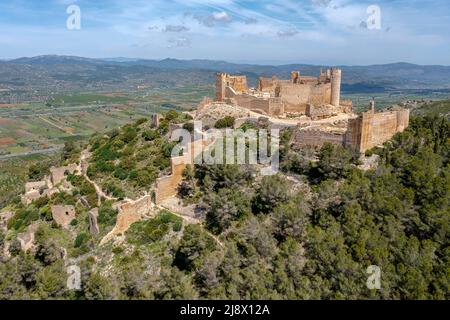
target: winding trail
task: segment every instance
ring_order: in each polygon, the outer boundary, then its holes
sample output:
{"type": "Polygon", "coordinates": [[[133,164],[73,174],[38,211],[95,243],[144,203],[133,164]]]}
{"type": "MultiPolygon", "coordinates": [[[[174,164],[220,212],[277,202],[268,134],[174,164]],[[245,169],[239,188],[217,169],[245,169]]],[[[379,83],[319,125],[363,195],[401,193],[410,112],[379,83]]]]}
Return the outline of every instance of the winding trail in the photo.
{"type": "MultiPolygon", "coordinates": [[[[87,170],[89,166],[88,160],[91,156],[91,153],[86,149],[81,152],[80,159],[80,171],[84,178],[94,186],[99,199],[102,197],[107,200],[118,201],[118,199],[110,196],[104,192],[100,186],[94,181],[89,178],[87,174],[87,170]]],[[[199,225],[205,233],[206,233],[217,242],[217,243],[223,250],[224,246],[222,241],[215,235],[210,232],[202,226],[203,221],[194,217],[183,214],[179,212],[173,208],[166,207],[158,205],[155,205],[155,208],[162,210],[168,210],[175,215],[181,218],[185,224],[192,224],[199,225]]],[[[124,200],[128,202],[133,202],[133,200],[129,199],[124,200]]],[[[147,197],[147,195],[143,197],[147,197]]],[[[139,201],[139,199],[135,201],[139,201]]]]}
{"type": "Polygon", "coordinates": [[[88,160],[91,156],[91,153],[86,149],[81,152],[80,161],[81,169],[80,171],[85,179],[93,185],[96,191],[98,197],[100,198],[102,197],[108,200],[112,200],[115,201],[119,199],[112,197],[105,193],[102,189],[95,181],[91,180],[87,174],[87,170],[89,165],[88,160]]]}

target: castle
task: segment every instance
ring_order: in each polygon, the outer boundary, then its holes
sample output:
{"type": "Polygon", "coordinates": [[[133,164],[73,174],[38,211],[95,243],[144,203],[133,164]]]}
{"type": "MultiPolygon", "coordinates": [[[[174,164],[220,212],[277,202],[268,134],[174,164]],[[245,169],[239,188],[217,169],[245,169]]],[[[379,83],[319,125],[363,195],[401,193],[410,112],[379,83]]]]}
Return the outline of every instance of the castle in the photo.
{"type": "Polygon", "coordinates": [[[220,102],[225,102],[231,104],[235,104],[253,111],[259,113],[272,116],[282,116],[288,113],[303,114],[315,117],[322,118],[327,116],[326,110],[337,112],[352,113],[352,101],[340,99],[342,71],[336,68],[321,71],[319,77],[301,76],[299,71],[292,71],[290,80],[281,80],[274,76],[271,78],[259,78],[257,88],[252,89],[248,88],[246,76],[234,76],[224,73],[217,74],[216,85],[216,100],[220,102]]]}
{"type": "Polygon", "coordinates": [[[278,123],[289,114],[300,117],[296,130],[295,142],[300,145],[320,146],[326,142],[342,145],[356,150],[362,153],[391,139],[397,132],[401,132],[409,126],[409,110],[405,109],[383,112],[375,112],[375,101],[371,102],[370,110],[360,115],[353,114],[353,101],[341,99],[342,70],[335,68],[325,70],[321,70],[319,77],[301,76],[300,71],[292,71],[290,80],[281,80],[274,76],[270,78],[260,77],[256,88],[249,88],[246,76],[236,76],[225,73],[218,73],[216,80],[216,102],[240,107],[256,113],[278,119],[278,123]]]}

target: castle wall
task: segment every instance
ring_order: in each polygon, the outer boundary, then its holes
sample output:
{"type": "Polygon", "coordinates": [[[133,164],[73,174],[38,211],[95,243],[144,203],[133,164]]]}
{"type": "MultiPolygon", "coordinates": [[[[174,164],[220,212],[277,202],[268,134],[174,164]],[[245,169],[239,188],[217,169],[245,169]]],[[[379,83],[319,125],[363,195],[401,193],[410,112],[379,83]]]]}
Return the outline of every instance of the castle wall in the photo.
{"type": "Polygon", "coordinates": [[[227,87],[231,88],[237,93],[244,93],[248,91],[247,79],[246,76],[233,76],[223,73],[218,73],[216,79],[216,101],[224,101],[226,94],[225,92],[227,87]]]}
{"type": "Polygon", "coordinates": [[[326,142],[337,145],[341,145],[355,149],[362,153],[384,143],[392,138],[396,133],[404,131],[409,126],[409,110],[402,110],[398,111],[393,111],[378,113],[368,112],[363,114],[357,118],[353,119],[349,119],[346,132],[332,132],[321,129],[296,129],[294,136],[294,143],[298,146],[311,146],[320,147],[326,142]]]}
{"type": "Polygon", "coordinates": [[[306,108],[308,103],[319,106],[320,105],[333,104],[339,108],[341,83],[341,70],[337,69],[322,71],[320,77],[305,76],[301,76],[299,71],[292,71],[290,80],[281,80],[276,77],[268,78],[260,77],[258,83],[257,90],[259,94],[268,94],[270,97],[281,98],[281,103],[272,101],[267,103],[263,98],[252,97],[249,94],[247,83],[245,76],[231,76],[224,73],[218,74],[216,85],[217,89],[217,101],[223,101],[227,98],[235,98],[237,104],[241,106],[264,114],[275,115],[280,115],[286,112],[299,113],[306,113],[306,108]]]}
{"type": "Polygon", "coordinates": [[[298,84],[290,83],[286,84],[280,85],[279,90],[279,94],[283,101],[285,105],[285,112],[305,113],[308,102],[317,105],[326,104],[330,104],[331,100],[331,83],[323,84],[316,84],[312,83],[306,84],[298,84]]]}
{"type": "Polygon", "coordinates": [[[74,206],[68,205],[70,206],[64,206],[56,205],[51,207],[52,216],[54,221],[60,226],[64,228],[68,228],[71,222],[76,218],[76,214],[74,206]]]}
{"type": "Polygon", "coordinates": [[[330,132],[318,129],[299,129],[295,131],[294,138],[294,144],[298,146],[309,146],[320,147],[324,144],[328,142],[337,145],[343,145],[345,140],[345,134],[338,132],[330,132]]]}
{"type": "Polygon", "coordinates": [[[178,185],[182,182],[183,178],[183,173],[186,168],[188,164],[193,164],[196,157],[200,155],[203,151],[204,144],[202,139],[193,142],[188,144],[188,148],[192,149],[190,153],[186,153],[182,156],[176,157],[171,158],[171,175],[159,178],[157,180],[155,192],[155,203],[159,204],[166,199],[176,196],[178,192],[178,185]]]}
{"type": "Polygon", "coordinates": [[[144,215],[154,214],[152,201],[150,194],[135,201],[125,203],[120,205],[118,209],[119,211],[117,218],[116,224],[111,232],[110,232],[101,240],[100,245],[102,245],[113,238],[115,236],[124,234],[131,226],[132,224],[141,220],[144,215]]]}
{"type": "Polygon", "coordinates": [[[384,143],[392,138],[396,133],[405,131],[409,124],[409,110],[402,110],[398,111],[392,111],[379,113],[367,112],[355,119],[349,121],[348,129],[346,134],[345,145],[355,148],[361,152],[364,152],[384,143]]]}

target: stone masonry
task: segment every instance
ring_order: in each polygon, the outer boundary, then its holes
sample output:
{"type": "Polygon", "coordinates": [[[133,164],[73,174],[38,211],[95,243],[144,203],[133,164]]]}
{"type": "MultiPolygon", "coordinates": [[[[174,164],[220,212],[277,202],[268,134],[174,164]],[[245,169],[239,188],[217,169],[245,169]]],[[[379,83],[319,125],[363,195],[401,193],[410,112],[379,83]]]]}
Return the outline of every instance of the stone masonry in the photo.
{"type": "Polygon", "coordinates": [[[57,205],[51,207],[52,216],[55,222],[60,226],[64,228],[68,228],[71,222],[76,218],[76,214],[75,209],[73,206],[63,206],[57,205]]]}
{"type": "Polygon", "coordinates": [[[308,105],[312,105],[317,107],[324,106],[339,108],[341,112],[352,112],[352,103],[346,100],[342,107],[340,94],[341,88],[342,70],[335,68],[324,71],[321,71],[319,77],[303,76],[297,71],[292,71],[290,80],[281,80],[276,77],[259,79],[257,88],[253,89],[249,89],[247,85],[247,80],[245,76],[234,76],[224,73],[218,73],[216,80],[216,100],[219,102],[236,103],[240,106],[262,114],[266,114],[272,116],[279,116],[288,113],[296,113],[305,114],[308,105]]]}

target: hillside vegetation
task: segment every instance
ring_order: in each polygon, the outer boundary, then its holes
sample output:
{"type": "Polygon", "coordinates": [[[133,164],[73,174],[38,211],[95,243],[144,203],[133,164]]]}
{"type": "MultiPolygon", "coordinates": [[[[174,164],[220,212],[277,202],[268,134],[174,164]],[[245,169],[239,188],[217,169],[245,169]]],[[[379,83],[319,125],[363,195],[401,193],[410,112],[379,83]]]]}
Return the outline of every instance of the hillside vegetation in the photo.
{"type": "MultiPolygon", "coordinates": [[[[162,209],[155,218],[135,223],[125,234],[124,241],[99,245],[100,238],[114,226],[117,213],[108,200],[101,205],[99,218],[102,234],[94,237],[88,233],[87,209],[77,203],[77,217],[68,230],[57,228],[47,211],[51,203],[75,204],[81,195],[88,196],[93,190],[83,181],[73,181],[79,191],[72,195],[58,194],[48,200],[36,201],[26,208],[17,202],[9,203],[15,214],[6,231],[0,234],[0,246],[14,239],[17,233],[33,221],[39,221],[36,252],[23,253],[15,245],[10,248],[11,257],[2,254],[0,268],[0,299],[328,299],[450,299],[450,253],[449,249],[450,205],[450,122],[446,117],[425,115],[412,118],[410,127],[380,148],[370,151],[380,156],[378,167],[364,172],[359,169],[359,156],[350,150],[327,144],[316,154],[311,150],[294,150],[290,142],[290,131],[283,133],[281,156],[283,172],[273,176],[260,177],[252,166],[195,166],[185,170],[185,179],[180,188],[180,197],[187,203],[194,203],[203,217],[203,225],[186,224],[177,215],[162,209]],[[66,287],[68,258],[75,259],[82,270],[82,290],[70,292],[66,287]],[[372,265],[381,267],[381,290],[368,290],[366,269],[372,265]],[[64,250],[68,253],[65,261],[60,253],[64,250]]],[[[111,183],[123,189],[117,196],[133,195],[149,187],[160,173],[166,172],[169,160],[168,145],[163,135],[170,122],[187,121],[174,114],[167,116],[159,128],[152,128],[148,121],[142,120],[105,135],[93,136],[91,143],[93,153],[89,176],[107,187],[111,183]]]]}

